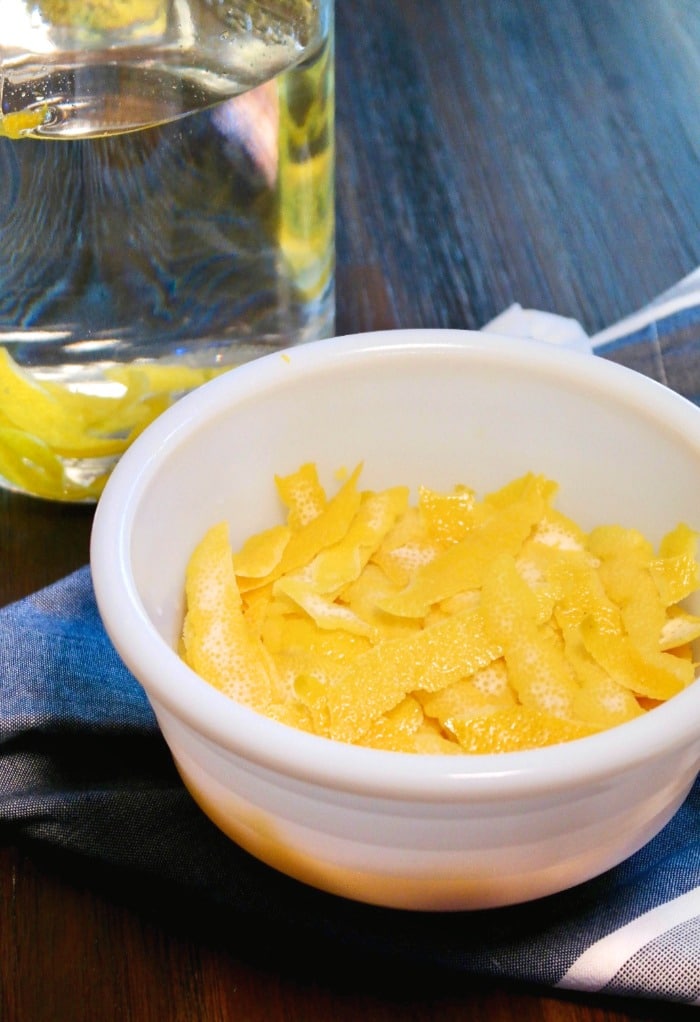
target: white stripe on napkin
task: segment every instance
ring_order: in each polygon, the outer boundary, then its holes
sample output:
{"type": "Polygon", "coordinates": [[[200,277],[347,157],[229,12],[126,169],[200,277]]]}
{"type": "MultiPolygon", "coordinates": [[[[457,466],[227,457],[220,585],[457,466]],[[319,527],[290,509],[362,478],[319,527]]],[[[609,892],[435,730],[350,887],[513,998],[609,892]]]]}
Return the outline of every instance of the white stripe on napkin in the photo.
{"type": "MultiPolygon", "coordinates": [[[[692,919],[700,917],[700,886],[683,895],[658,906],[593,944],[574,962],[556,986],[563,989],[573,989],[591,991],[600,991],[610,983],[630,959],[645,946],[663,934],[692,919]]],[[[691,1003],[700,1004],[700,997],[691,1003]]],[[[664,967],[660,961],[659,970],[664,967]]],[[[668,967],[674,968],[672,961],[668,967]]]]}
{"type": "Polygon", "coordinates": [[[574,319],[534,309],[525,309],[518,303],[514,303],[482,327],[483,331],[543,341],[562,347],[567,347],[589,352],[609,342],[634,333],[652,322],[660,321],[684,309],[696,307],[700,304],[700,268],[698,268],[637,312],[626,317],[589,338],[578,321],[574,319]]]}
{"type": "Polygon", "coordinates": [[[660,295],[645,307],[595,335],[591,338],[594,348],[624,335],[630,335],[654,321],[659,321],[684,309],[698,306],[700,299],[700,267],[682,279],[673,287],[660,295]]]}

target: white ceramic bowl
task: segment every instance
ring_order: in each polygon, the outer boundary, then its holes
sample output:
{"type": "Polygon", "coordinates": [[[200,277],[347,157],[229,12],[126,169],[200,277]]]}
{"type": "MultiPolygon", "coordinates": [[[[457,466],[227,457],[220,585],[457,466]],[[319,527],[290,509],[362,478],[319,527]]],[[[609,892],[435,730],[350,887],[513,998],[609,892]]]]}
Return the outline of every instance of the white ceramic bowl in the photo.
{"type": "Polygon", "coordinates": [[[151,426],[120,461],[97,508],[92,544],[92,568],[99,608],[116,649],[144,687],[184,781],[201,807],[227,835],[261,859],[314,886],[367,902],[418,909],[470,909],[514,903],[553,893],[600,873],[636,851],[665,825],[685,797],[700,767],[700,687],[698,683],[639,720],[583,740],[534,751],[486,756],[414,756],[353,747],[296,731],[235,704],[198,678],[174,652],[183,614],[183,574],[192,549],[210,523],[227,518],[234,544],[279,518],[272,477],[313,459],[327,481],[338,467],[364,461],[363,485],[422,484],[445,489],[462,480],[483,493],[530,469],[560,482],[558,506],[585,527],[613,522],[636,526],[655,541],[680,520],[700,524],[700,410],[651,380],[593,356],[471,332],[407,330],[323,341],[265,357],[219,378],[182,400],[151,426]]]}

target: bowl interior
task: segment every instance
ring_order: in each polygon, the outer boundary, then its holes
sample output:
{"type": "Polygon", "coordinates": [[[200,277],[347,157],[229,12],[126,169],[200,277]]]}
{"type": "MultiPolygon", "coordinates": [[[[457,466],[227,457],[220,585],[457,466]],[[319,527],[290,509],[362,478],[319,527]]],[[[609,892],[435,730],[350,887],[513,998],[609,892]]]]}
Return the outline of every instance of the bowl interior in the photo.
{"type": "Polygon", "coordinates": [[[650,381],[597,358],[458,332],[419,333],[401,331],[375,338],[324,342],[254,363],[214,382],[180,403],[134,456],[123,460],[119,475],[138,470],[123,520],[127,556],[140,600],[163,637],[172,644],[180,627],[184,570],[192,549],[208,525],[228,519],[234,546],[256,531],[282,520],[273,475],[290,473],[306,461],[317,462],[322,479],[333,489],[335,470],[364,462],[361,484],[371,489],[400,484],[448,489],[460,482],[484,493],[527,471],[546,474],[561,484],[556,505],[585,528],[611,522],[637,527],[655,542],[680,520],[700,526],[700,411],[650,381]]]}

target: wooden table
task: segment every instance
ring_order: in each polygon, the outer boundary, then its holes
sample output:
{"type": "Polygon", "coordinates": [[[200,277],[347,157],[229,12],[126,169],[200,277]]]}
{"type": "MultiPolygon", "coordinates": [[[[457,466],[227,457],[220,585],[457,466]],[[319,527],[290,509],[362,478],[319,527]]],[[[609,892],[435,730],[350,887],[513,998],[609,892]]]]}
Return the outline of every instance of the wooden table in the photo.
{"type": "MultiPolygon", "coordinates": [[[[338,333],[402,326],[479,327],[513,301],[575,317],[592,333],[643,304],[700,263],[700,6],[696,0],[427,0],[337,0],[338,224],[338,333]]],[[[5,1022],[108,1020],[167,1022],[388,1020],[527,1019],[586,1022],[690,1017],[690,1008],[570,995],[461,978],[388,976],[341,959],[331,973],[247,944],[245,933],[215,934],[176,909],[145,913],[137,896],[101,890],[52,859],[5,842],[0,851],[0,1017],[5,1022]]],[[[91,511],[3,494],[0,498],[0,604],[19,598],[87,562],[91,511]]]]}

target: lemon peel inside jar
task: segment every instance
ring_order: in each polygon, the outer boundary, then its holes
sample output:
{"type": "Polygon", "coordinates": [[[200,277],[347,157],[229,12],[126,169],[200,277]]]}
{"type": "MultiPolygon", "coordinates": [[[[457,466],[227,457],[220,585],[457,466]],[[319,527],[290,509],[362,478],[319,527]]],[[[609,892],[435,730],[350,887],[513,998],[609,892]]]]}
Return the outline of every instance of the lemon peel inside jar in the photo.
{"type": "Polygon", "coordinates": [[[0,477],[11,488],[39,497],[61,501],[96,501],[117,459],[146,427],[179,397],[227,369],[223,368],[199,368],[175,364],[137,363],[105,369],[103,373],[104,388],[83,389],[41,378],[18,365],[5,348],[0,348],[0,477]],[[84,472],[85,465],[90,465],[92,472],[84,472]]]}
{"type": "Polygon", "coordinates": [[[160,18],[165,22],[167,3],[163,0],[39,0],[38,6],[45,21],[50,24],[59,27],[74,27],[97,31],[110,31],[147,24],[152,25],[160,18]]]}

